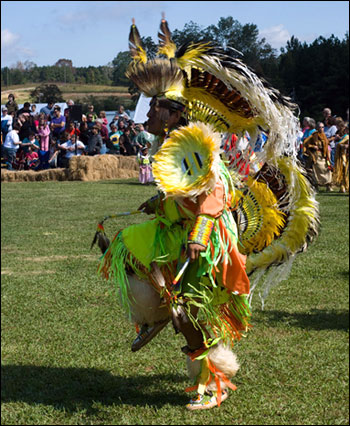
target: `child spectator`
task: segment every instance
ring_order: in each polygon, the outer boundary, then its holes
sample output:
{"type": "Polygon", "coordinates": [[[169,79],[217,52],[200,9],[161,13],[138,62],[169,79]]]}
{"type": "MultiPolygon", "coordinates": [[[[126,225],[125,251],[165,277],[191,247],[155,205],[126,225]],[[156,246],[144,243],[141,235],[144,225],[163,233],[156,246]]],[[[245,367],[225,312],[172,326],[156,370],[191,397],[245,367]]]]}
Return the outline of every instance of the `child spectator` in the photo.
{"type": "Polygon", "coordinates": [[[121,131],[117,130],[117,126],[115,124],[111,124],[110,127],[111,131],[109,133],[109,141],[107,144],[108,149],[110,154],[119,154],[120,152],[119,139],[122,133],[121,131]]]}
{"type": "Polygon", "coordinates": [[[128,126],[124,131],[119,140],[120,150],[121,155],[129,156],[137,154],[134,146],[133,147],[130,137],[131,130],[128,126]]]}
{"type": "Polygon", "coordinates": [[[104,111],[100,111],[99,115],[99,119],[101,119],[103,124],[106,126],[108,126],[108,121],[106,117],[106,112],[104,111]]]}
{"type": "Polygon", "coordinates": [[[31,147],[33,152],[34,151],[36,152],[40,149],[40,145],[38,140],[34,132],[31,132],[28,136],[28,137],[23,140],[21,144],[21,147],[25,155],[26,154],[29,152],[29,147],[31,147]]]}
{"type": "Polygon", "coordinates": [[[139,165],[139,180],[141,184],[147,184],[151,182],[152,182],[153,178],[152,173],[152,168],[150,160],[150,156],[148,152],[148,148],[149,147],[145,146],[140,151],[137,156],[138,161],[139,165]]]}
{"type": "Polygon", "coordinates": [[[25,155],[25,164],[26,162],[25,168],[31,170],[36,168],[39,164],[39,157],[37,152],[33,150],[31,146],[28,146],[28,150],[26,154],[25,155]]]}

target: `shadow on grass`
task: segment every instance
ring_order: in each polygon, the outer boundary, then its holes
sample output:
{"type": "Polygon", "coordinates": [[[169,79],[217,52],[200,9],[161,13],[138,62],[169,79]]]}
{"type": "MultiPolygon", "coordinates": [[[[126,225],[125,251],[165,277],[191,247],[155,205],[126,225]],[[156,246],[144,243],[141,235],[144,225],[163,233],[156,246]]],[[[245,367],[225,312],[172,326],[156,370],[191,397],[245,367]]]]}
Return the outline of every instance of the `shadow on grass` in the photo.
{"type": "Polygon", "coordinates": [[[314,309],[310,312],[304,313],[293,313],[281,311],[264,311],[260,314],[264,317],[263,321],[272,325],[281,325],[281,323],[286,323],[290,326],[293,326],[305,329],[324,330],[342,330],[346,331],[349,330],[349,311],[344,310],[340,311],[334,310],[320,310],[314,309]]]}
{"type": "Polygon", "coordinates": [[[183,383],[183,389],[187,380],[185,376],[169,375],[136,375],[132,377],[115,376],[107,371],[90,368],[65,368],[45,367],[26,365],[2,365],[1,370],[1,401],[6,402],[23,402],[33,405],[39,404],[50,405],[56,408],[71,412],[85,410],[89,414],[96,414],[98,409],[93,407],[94,403],[100,403],[104,405],[117,405],[122,404],[161,407],[167,404],[178,406],[186,404],[188,397],[184,392],[178,392],[170,388],[175,383],[183,383]]]}

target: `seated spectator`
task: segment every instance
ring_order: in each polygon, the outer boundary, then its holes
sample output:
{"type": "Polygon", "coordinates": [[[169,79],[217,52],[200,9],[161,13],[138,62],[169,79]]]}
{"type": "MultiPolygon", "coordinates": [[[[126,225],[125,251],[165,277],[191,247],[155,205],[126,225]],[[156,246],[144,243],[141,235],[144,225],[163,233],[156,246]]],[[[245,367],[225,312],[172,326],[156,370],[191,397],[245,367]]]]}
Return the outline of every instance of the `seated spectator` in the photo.
{"type": "Polygon", "coordinates": [[[108,121],[106,117],[106,112],[104,111],[100,111],[99,115],[99,119],[101,119],[103,124],[107,127],[108,125],[108,121]]]}
{"type": "Polygon", "coordinates": [[[94,110],[94,106],[92,105],[88,105],[88,109],[86,115],[87,117],[90,113],[92,116],[92,121],[95,121],[98,117],[95,111],[94,110]]]}
{"type": "Polygon", "coordinates": [[[28,150],[26,154],[25,155],[25,169],[28,170],[35,169],[38,167],[39,163],[39,157],[37,152],[33,150],[31,146],[28,146],[28,150]]]}
{"type": "Polygon", "coordinates": [[[66,129],[70,136],[75,135],[79,136],[78,137],[79,139],[80,133],[80,126],[76,128],[74,122],[70,121],[67,126],[66,129]]]}
{"type": "Polygon", "coordinates": [[[93,126],[92,130],[92,134],[89,137],[87,146],[86,151],[89,156],[99,155],[103,145],[103,141],[101,136],[99,133],[99,127],[97,126],[93,126]]]}
{"type": "Polygon", "coordinates": [[[21,149],[23,150],[24,154],[27,154],[29,151],[29,147],[33,148],[32,149],[32,151],[34,151],[38,152],[40,148],[40,144],[37,138],[36,139],[36,134],[33,132],[31,132],[28,136],[28,137],[23,140],[21,144],[21,149]]]}
{"type": "Polygon", "coordinates": [[[58,139],[59,139],[65,130],[66,122],[66,118],[61,114],[61,110],[60,106],[56,105],[54,108],[54,116],[51,121],[50,126],[52,133],[52,135],[58,139]]]}
{"type": "Polygon", "coordinates": [[[54,112],[53,105],[54,107],[54,102],[50,101],[47,104],[47,106],[43,107],[40,109],[40,113],[44,113],[45,114],[48,121],[50,121],[54,116],[54,112]]]}
{"type": "Polygon", "coordinates": [[[76,134],[75,136],[74,134],[69,137],[71,138],[64,143],[59,145],[58,148],[64,151],[64,157],[67,161],[67,165],[68,167],[69,159],[76,155],[79,156],[83,154],[86,147],[85,146],[81,141],[77,140],[76,134]]]}
{"type": "Polygon", "coordinates": [[[57,168],[58,166],[58,155],[60,151],[58,147],[58,146],[57,142],[55,138],[52,138],[51,140],[49,152],[49,159],[48,163],[51,169],[52,168],[57,168]]]}
{"type": "Polygon", "coordinates": [[[6,136],[5,140],[3,144],[3,150],[6,163],[8,171],[9,170],[13,170],[13,164],[15,160],[16,156],[16,154],[21,144],[21,142],[19,136],[19,132],[20,128],[18,124],[14,124],[13,126],[13,130],[9,131],[6,136]]]}
{"type": "Polygon", "coordinates": [[[100,154],[105,154],[107,151],[107,145],[109,141],[108,130],[106,126],[103,123],[101,119],[97,119],[95,123],[95,124],[99,129],[99,131],[103,141],[103,144],[100,154]]]}
{"type": "Polygon", "coordinates": [[[117,130],[117,126],[115,124],[111,124],[110,127],[111,131],[109,133],[109,141],[107,144],[107,148],[109,149],[109,153],[112,154],[118,154],[120,153],[119,140],[120,136],[122,133],[121,131],[117,130]]]}
{"type": "Polygon", "coordinates": [[[120,150],[121,155],[127,156],[136,155],[136,150],[131,141],[130,137],[131,131],[129,127],[127,127],[124,131],[119,140],[120,150]]]}
{"type": "Polygon", "coordinates": [[[1,124],[2,140],[4,141],[8,132],[12,130],[13,118],[12,116],[8,114],[8,110],[7,107],[3,107],[2,109],[1,124]]]}
{"type": "Polygon", "coordinates": [[[15,113],[15,117],[17,115],[18,107],[18,106],[15,100],[15,96],[13,94],[9,94],[8,97],[8,101],[5,106],[6,106],[7,110],[8,110],[8,114],[15,113]]]}

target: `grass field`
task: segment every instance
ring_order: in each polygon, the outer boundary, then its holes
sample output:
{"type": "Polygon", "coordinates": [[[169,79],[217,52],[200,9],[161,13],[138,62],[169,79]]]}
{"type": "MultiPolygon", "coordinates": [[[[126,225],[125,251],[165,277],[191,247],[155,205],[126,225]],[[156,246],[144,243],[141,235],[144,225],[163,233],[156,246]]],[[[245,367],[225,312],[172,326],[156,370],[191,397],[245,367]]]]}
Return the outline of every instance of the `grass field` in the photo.
{"type": "MultiPolygon", "coordinates": [[[[96,274],[99,256],[98,249],[89,250],[97,222],[107,214],[136,209],[142,201],[155,193],[155,187],[142,187],[135,180],[90,182],[42,182],[2,184],[2,424],[81,424],[200,425],[205,424],[270,425],[334,425],[349,424],[348,364],[348,279],[349,275],[348,250],[349,196],[336,193],[319,193],[322,228],[318,240],[303,254],[296,259],[289,280],[272,290],[262,312],[258,296],[253,301],[252,331],[234,347],[242,366],[233,381],[238,388],[220,408],[194,413],[187,412],[184,407],[189,397],[183,390],[190,385],[186,375],[185,358],[180,349],[186,342],[168,326],[147,346],[133,355],[129,347],[137,334],[124,317],[111,286],[96,274]]],[[[120,227],[143,220],[139,215],[105,223],[109,236],[120,227]]]]}
{"type": "MultiPolygon", "coordinates": [[[[53,83],[58,86],[62,93],[63,98],[66,99],[72,98],[74,100],[84,98],[82,97],[91,95],[95,96],[102,96],[106,97],[111,96],[124,96],[129,97],[128,89],[127,87],[102,85],[84,84],[53,83]]],[[[31,102],[30,98],[30,94],[36,87],[40,85],[39,83],[27,83],[26,85],[2,86],[1,97],[1,104],[5,104],[8,100],[9,93],[13,93],[15,95],[17,103],[21,104],[27,101],[31,102]]]]}

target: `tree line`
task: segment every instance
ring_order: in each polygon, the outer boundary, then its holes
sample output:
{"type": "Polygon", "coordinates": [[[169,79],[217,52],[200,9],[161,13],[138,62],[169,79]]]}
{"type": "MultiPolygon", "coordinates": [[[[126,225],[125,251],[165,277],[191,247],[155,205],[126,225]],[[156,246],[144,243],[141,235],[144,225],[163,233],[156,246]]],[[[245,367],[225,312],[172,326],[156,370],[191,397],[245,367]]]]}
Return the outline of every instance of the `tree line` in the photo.
{"type": "MultiPolygon", "coordinates": [[[[328,38],[319,37],[311,43],[301,42],[293,36],[280,51],[272,48],[265,38],[260,38],[258,27],[254,24],[243,24],[229,16],[225,18],[220,18],[218,23],[204,28],[192,21],[186,24],[182,30],[176,29],[172,32],[172,37],[177,46],[192,40],[200,40],[211,41],[221,46],[235,48],[243,61],[285,95],[289,96],[299,105],[302,116],[309,116],[319,119],[323,108],[327,106],[337,115],[344,116],[348,105],[349,63],[349,33],[345,34],[342,40],[333,35],[328,38]]],[[[52,66],[44,66],[40,67],[31,62],[20,63],[13,68],[5,67],[1,69],[1,86],[18,84],[52,82],[96,84],[122,86],[129,87],[129,92],[136,97],[137,92],[125,75],[125,71],[131,59],[128,51],[118,53],[112,61],[104,66],[74,67],[70,59],[60,59],[52,66]]],[[[142,37],[143,42],[149,57],[156,55],[157,45],[151,37],[142,37]]]]}

